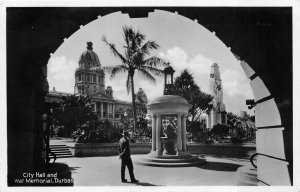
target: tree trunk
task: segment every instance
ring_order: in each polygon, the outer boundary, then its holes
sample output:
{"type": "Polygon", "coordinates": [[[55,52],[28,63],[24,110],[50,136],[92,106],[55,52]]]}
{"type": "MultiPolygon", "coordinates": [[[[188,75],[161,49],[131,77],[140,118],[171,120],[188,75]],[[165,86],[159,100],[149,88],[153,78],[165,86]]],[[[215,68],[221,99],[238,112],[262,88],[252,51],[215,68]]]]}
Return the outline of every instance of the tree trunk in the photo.
{"type": "Polygon", "coordinates": [[[133,132],[135,132],[136,127],[137,123],[136,110],[135,96],[134,87],[134,80],[133,75],[130,75],[131,81],[131,85],[132,91],[131,89],[132,94],[132,98],[133,110],[134,123],[133,128],[133,132]]]}

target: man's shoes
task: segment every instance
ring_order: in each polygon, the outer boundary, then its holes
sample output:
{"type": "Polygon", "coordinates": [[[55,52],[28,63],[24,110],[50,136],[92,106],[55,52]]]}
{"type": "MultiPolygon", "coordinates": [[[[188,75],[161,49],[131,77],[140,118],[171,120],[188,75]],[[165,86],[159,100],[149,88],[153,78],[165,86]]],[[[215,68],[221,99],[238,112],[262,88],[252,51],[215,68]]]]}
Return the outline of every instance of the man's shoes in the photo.
{"type": "Polygon", "coordinates": [[[127,179],[125,179],[121,181],[124,183],[127,182],[127,179]]]}
{"type": "Polygon", "coordinates": [[[140,181],[138,180],[135,180],[131,181],[131,183],[138,183],[140,181]]]}

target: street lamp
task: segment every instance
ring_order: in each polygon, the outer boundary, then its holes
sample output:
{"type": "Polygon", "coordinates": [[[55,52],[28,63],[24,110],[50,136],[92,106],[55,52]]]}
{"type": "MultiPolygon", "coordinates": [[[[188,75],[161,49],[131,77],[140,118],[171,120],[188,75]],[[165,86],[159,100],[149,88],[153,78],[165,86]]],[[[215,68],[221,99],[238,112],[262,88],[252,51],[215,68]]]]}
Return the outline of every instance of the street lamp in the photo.
{"type": "Polygon", "coordinates": [[[164,71],[165,78],[164,85],[164,95],[168,95],[173,86],[173,75],[175,71],[174,70],[171,66],[166,67],[163,71],[164,71]]]}

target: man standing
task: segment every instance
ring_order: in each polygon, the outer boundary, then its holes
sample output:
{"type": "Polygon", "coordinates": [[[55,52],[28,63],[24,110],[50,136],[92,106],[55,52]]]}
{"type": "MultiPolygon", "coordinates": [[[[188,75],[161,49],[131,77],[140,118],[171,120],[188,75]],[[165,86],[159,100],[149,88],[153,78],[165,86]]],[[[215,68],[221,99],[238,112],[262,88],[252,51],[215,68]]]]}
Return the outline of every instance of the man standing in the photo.
{"type": "Polygon", "coordinates": [[[120,139],[119,144],[119,157],[121,160],[121,178],[122,182],[127,182],[127,179],[125,179],[125,169],[126,165],[129,171],[130,177],[132,183],[137,183],[138,181],[137,179],[136,181],[133,171],[133,166],[132,161],[130,155],[131,155],[130,152],[129,143],[130,135],[128,131],[123,131],[123,138],[120,139]]]}

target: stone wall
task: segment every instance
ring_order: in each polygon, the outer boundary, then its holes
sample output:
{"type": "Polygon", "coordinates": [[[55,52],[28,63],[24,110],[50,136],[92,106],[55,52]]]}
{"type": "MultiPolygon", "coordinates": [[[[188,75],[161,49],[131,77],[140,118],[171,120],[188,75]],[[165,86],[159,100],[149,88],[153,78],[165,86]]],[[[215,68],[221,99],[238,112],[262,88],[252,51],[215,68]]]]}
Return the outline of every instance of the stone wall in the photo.
{"type": "MultiPolygon", "coordinates": [[[[249,157],[256,152],[256,148],[255,144],[212,144],[197,143],[193,144],[188,144],[187,147],[189,152],[195,154],[223,155],[230,156],[249,157]]],[[[107,144],[93,143],[94,144],[76,143],[68,143],[67,146],[70,147],[72,154],[77,157],[100,156],[105,156],[118,155],[118,143],[107,144]]],[[[132,154],[145,154],[150,153],[151,149],[151,143],[130,143],[130,149],[132,154]]]]}

